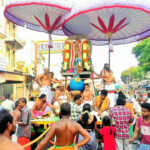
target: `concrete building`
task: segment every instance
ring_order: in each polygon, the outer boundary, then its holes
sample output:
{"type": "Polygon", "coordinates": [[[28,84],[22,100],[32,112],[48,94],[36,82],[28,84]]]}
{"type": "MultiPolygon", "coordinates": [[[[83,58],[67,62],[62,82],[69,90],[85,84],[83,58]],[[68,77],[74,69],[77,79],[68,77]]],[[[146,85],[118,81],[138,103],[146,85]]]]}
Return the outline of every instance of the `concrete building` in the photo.
{"type": "Polygon", "coordinates": [[[31,78],[29,74],[25,74],[23,71],[23,68],[22,70],[18,70],[16,63],[16,51],[23,49],[25,42],[18,39],[17,32],[17,26],[14,24],[10,22],[4,17],[3,13],[6,1],[7,0],[0,0],[0,96],[4,96],[8,94],[10,94],[14,100],[20,97],[28,97],[29,93],[29,89],[30,85],[29,83],[31,78]]]}

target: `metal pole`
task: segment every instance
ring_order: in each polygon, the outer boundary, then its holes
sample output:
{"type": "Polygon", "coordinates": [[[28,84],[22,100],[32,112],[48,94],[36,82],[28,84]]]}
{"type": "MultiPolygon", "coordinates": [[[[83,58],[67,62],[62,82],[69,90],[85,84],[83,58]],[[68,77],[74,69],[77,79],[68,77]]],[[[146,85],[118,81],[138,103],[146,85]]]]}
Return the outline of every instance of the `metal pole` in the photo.
{"type": "Polygon", "coordinates": [[[113,52],[113,47],[112,42],[110,37],[108,40],[109,44],[108,42],[109,46],[108,44],[109,47],[108,58],[109,67],[111,64],[111,52],[113,52]]]}
{"type": "Polygon", "coordinates": [[[48,68],[50,72],[50,48],[49,46],[48,58],[48,68]]]}
{"type": "Polygon", "coordinates": [[[109,52],[108,57],[109,57],[108,60],[109,66],[110,68],[111,61],[111,57],[110,48],[109,50],[108,54],[109,52]]]}
{"type": "Polygon", "coordinates": [[[110,68],[110,48],[111,42],[109,37],[108,43],[109,41],[108,46],[108,62],[110,68]]]}
{"type": "Polygon", "coordinates": [[[51,33],[49,33],[49,37],[48,48],[49,49],[48,54],[48,68],[50,72],[50,53],[52,46],[52,42],[51,33]]]}

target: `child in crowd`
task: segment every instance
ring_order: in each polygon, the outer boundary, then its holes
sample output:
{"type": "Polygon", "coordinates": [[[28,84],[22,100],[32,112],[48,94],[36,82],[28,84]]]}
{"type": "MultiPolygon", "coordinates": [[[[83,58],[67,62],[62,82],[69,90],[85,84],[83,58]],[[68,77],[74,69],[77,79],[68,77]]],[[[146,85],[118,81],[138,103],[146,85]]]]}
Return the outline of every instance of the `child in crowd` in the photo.
{"type": "Polygon", "coordinates": [[[115,138],[114,134],[115,136],[115,128],[111,126],[111,119],[107,116],[106,116],[103,118],[102,125],[103,126],[102,129],[100,129],[99,133],[102,135],[104,143],[104,150],[116,150],[116,145],[115,138]]]}
{"type": "Polygon", "coordinates": [[[140,132],[141,134],[141,143],[138,149],[139,150],[150,150],[150,104],[148,103],[144,103],[141,105],[142,109],[142,117],[140,117],[137,119],[136,126],[133,136],[129,141],[129,143],[135,142],[134,141],[138,136],[140,132]]]}

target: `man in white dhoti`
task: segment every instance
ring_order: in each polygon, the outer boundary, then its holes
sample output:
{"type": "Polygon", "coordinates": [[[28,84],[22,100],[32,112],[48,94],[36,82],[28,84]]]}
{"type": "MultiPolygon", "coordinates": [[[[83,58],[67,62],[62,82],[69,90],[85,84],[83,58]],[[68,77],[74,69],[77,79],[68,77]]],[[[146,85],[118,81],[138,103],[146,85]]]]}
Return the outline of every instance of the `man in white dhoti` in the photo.
{"type": "Polygon", "coordinates": [[[51,87],[52,83],[59,83],[61,82],[53,78],[54,75],[53,72],[49,72],[48,68],[45,68],[44,71],[44,73],[36,77],[35,81],[37,82],[40,87],[40,95],[43,94],[47,95],[46,96],[46,98],[47,102],[52,103],[52,96],[51,87]]]}
{"type": "Polygon", "coordinates": [[[112,71],[111,70],[109,64],[105,63],[107,64],[104,64],[104,67],[100,74],[100,75],[95,73],[98,78],[102,78],[103,80],[103,89],[106,89],[108,92],[108,96],[110,100],[110,107],[113,107],[115,104],[115,82],[116,84],[115,78],[112,71]]]}

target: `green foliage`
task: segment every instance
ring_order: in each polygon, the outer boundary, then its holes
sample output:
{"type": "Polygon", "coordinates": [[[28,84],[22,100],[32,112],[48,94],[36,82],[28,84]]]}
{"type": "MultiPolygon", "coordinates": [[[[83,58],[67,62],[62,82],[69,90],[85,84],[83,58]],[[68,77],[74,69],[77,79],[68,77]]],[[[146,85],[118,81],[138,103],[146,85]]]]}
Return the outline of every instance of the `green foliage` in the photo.
{"type": "Polygon", "coordinates": [[[137,67],[132,67],[122,72],[121,77],[121,78],[124,83],[128,83],[128,82],[136,80],[139,81],[143,78],[144,74],[143,70],[141,69],[143,68],[137,67]]]}
{"type": "Polygon", "coordinates": [[[133,53],[136,57],[139,63],[140,68],[141,66],[142,71],[146,72],[145,73],[149,71],[150,71],[150,38],[148,38],[144,40],[135,46],[132,51],[133,53]]]}
{"type": "Polygon", "coordinates": [[[122,71],[121,77],[124,82],[127,83],[131,81],[137,80],[138,81],[139,81],[145,78],[146,73],[149,71],[150,71],[150,38],[148,38],[144,40],[139,43],[132,49],[132,53],[134,54],[137,59],[139,63],[139,66],[137,67],[132,67],[128,69],[123,72],[122,71]]]}

